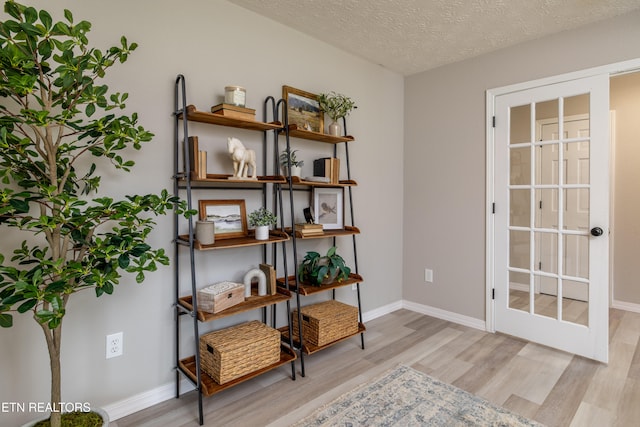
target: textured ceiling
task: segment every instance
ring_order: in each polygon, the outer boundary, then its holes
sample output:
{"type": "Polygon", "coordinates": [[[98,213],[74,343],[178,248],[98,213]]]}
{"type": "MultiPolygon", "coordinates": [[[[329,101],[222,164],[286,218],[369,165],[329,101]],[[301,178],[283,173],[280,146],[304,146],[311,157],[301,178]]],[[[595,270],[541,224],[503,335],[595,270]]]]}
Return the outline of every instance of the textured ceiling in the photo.
{"type": "Polygon", "coordinates": [[[229,0],[230,2],[269,18],[337,47],[404,75],[409,75],[512,45],[612,17],[640,8],[640,0],[266,0],[229,0]]]}

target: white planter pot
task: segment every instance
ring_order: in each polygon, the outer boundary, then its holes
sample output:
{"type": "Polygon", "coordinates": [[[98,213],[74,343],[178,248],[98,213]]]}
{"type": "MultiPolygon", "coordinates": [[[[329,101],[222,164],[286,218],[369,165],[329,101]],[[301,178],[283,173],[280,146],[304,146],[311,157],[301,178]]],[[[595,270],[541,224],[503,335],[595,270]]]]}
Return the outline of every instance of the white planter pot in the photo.
{"type": "MultiPolygon", "coordinates": [[[[302,173],[302,168],[299,166],[292,166],[291,169],[291,176],[293,176],[300,177],[302,173]]],[[[287,166],[283,166],[282,169],[284,175],[287,176],[289,175],[287,166]]]]}
{"type": "Polygon", "coordinates": [[[255,238],[258,240],[268,240],[269,238],[269,226],[257,226],[255,229],[255,238]]]}

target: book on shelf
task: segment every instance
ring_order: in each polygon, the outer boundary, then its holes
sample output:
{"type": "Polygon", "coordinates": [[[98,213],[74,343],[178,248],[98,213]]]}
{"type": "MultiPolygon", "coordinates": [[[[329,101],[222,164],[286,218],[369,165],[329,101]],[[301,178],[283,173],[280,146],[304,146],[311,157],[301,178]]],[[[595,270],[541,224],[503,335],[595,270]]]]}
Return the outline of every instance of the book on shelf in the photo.
{"type": "Polygon", "coordinates": [[[198,164],[199,166],[197,175],[198,179],[206,179],[207,177],[207,152],[205,151],[200,150],[199,152],[198,150],[198,164]]]}
{"type": "Polygon", "coordinates": [[[189,157],[190,173],[192,178],[196,179],[200,177],[200,161],[199,157],[198,136],[190,136],[188,139],[188,149],[189,157]]]}
{"type": "Polygon", "coordinates": [[[315,176],[328,178],[330,183],[335,184],[339,183],[340,166],[340,162],[338,158],[327,157],[314,160],[313,171],[313,175],[315,176]]]}
{"type": "Polygon", "coordinates": [[[255,121],[255,109],[251,109],[243,107],[227,104],[222,103],[211,107],[211,113],[222,116],[232,118],[239,119],[255,121]]]}
{"type": "Polygon", "coordinates": [[[304,237],[324,234],[323,228],[323,224],[303,223],[295,223],[295,229],[300,235],[304,237]]]}
{"type": "Polygon", "coordinates": [[[260,264],[259,266],[261,271],[263,271],[266,277],[267,295],[274,295],[277,293],[277,289],[276,274],[275,269],[272,265],[268,264],[260,264]]]}

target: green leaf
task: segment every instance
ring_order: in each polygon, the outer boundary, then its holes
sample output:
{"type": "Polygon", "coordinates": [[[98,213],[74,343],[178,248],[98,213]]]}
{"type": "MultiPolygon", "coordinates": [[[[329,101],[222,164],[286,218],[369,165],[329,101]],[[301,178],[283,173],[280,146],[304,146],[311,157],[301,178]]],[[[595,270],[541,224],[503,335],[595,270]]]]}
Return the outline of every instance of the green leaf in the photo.
{"type": "Polygon", "coordinates": [[[13,318],[11,314],[0,313],[0,327],[8,328],[13,326],[13,318]]]}
{"type": "Polygon", "coordinates": [[[38,301],[35,299],[30,299],[25,302],[18,307],[17,311],[20,313],[24,313],[28,311],[34,307],[37,303],[38,301]]]}
{"type": "Polygon", "coordinates": [[[118,264],[120,267],[121,268],[125,269],[129,266],[130,262],[130,257],[127,255],[129,254],[122,254],[118,259],[118,264]]]}
{"type": "Polygon", "coordinates": [[[64,11],[64,15],[67,20],[69,23],[73,23],[73,17],[72,12],[66,9],[64,11]]]}
{"type": "Polygon", "coordinates": [[[46,11],[42,9],[39,13],[39,16],[42,23],[47,30],[50,30],[52,27],[52,18],[50,14],[46,11]]]}

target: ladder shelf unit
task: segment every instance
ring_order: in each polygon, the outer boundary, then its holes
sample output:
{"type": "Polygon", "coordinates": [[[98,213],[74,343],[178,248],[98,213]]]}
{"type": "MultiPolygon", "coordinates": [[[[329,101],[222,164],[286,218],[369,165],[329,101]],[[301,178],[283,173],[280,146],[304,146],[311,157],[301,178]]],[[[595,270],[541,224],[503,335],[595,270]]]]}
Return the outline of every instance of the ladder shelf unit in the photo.
{"type": "MultiPolygon", "coordinates": [[[[180,398],[180,381],[183,376],[192,382],[198,393],[198,412],[200,425],[204,424],[203,407],[203,396],[210,396],[269,371],[289,363],[291,367],[291,378],[295,381],[295,361],[297,357],[292,339],[280,344],[280,360],[273,364],[221,385],[217,383],[203,371],[199,353],[200,323],[209,322],[255,310],[262,310],[262,323],[267,323],[267,309],[271,308],[272,326],[276,328],[276,306],[284,302],[288,315],[291,311],[290,303],[292,296],[288,284],[278,287],[275,295],[258,296],[255,291],[241,303],[214,314],[197,310],[197,297],[198,285],[195,256],[197,252],[214,251],[206,256],[214,258],[217,250],[239,250],[252,246],[262,246],[262,262],[266,262],[268,253],[267,246],[271,245],[272,265],[276,267],[277,245],[281,246],[285,272],[287,267],[287,256],[286,245],[290,238],[281,219],[278,228],[271,231],[268,240],[256,240],[251,231],[246,237],[218,239],[211,245],[200,244],[195,237],[195,226],[193,217],[183,218],[174,214],[174,289],[176,392],[176,398],[180,398]],[[191,317],[195,343],[194,354],[187,357],[181,356],[181,322],[191,317]],[[188,251],[188,266],[180,265],[180,251],[188,251]],[[189,270],[189,280],[182,279],[181,269],[189,270]],[[180,234],[180,227],[186,222],[188,229],[187,234],[180,234]],[[188,293],[183,296],[184,289],[188,288],[188,293]],[[181,288],[181,281],[185,282],[185,286],[181,288]]],[[[217,174],[207,174],[206,178],[196,179],[191,173],[191,159],[187,142],[189,135],[189,121],[253,131],[262,134],[263,142],[263,172],[267,171],[267,148],[271,137],[277,147],[278,133],[284,128],[279,121],[263,122],[231,118],[197,110],[193,105],[187,105],[185,76],[178,75],[175,82],[174,135],[174,195],[185,198],[189,211],[194,209],[192,190],[220,189],[241,190],[255,190],[260,193],[263,208],[267,206],[267,194],[270,190],[275,199],[282,200],[282,188],[288,181],[283,175],[262,175],[256,181],[230,179],[231,175],[217,174]]],[[[276,102],[271,96],[264,101],[264,118],[276,116],[276,102]]],[[[290,316],[287,315],[287,325],[278,329],[287,331],[292,335],[290,316]]],[[[287,191],[292,192],[290,185],[287,191]]]]}

